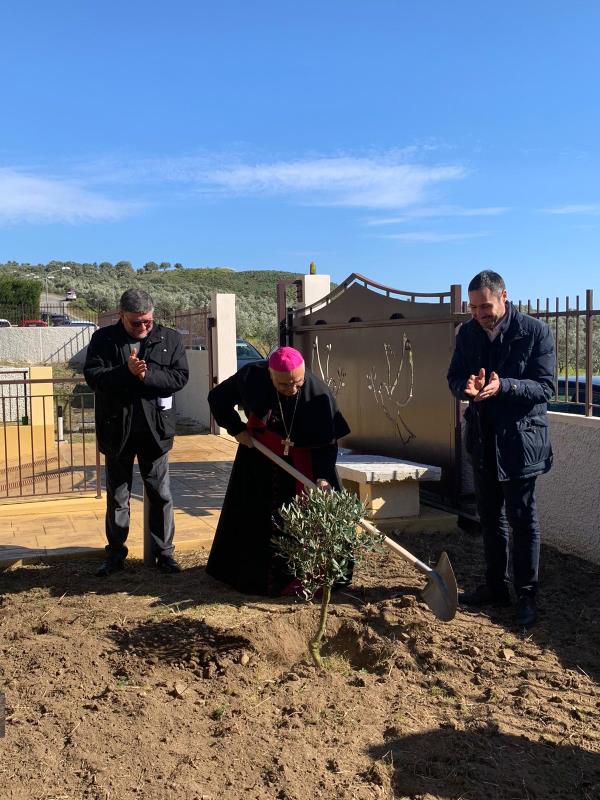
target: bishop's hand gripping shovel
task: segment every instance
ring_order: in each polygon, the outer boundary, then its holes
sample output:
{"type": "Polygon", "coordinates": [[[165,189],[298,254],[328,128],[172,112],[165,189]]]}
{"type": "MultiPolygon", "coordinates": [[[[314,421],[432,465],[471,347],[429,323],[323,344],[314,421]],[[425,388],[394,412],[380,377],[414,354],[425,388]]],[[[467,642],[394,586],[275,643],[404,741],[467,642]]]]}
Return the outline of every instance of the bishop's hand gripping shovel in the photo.
{"type": "MultiPolygon", "coordinates": [[[[436,617],[443,621],[449,621],[453,619],[456,613],[458,602],[458,593],[456,581],[451,564],[446,552],[442,553],[435,567],[432,569],[386,535],[383,542],[394,553],[410,563],[417,570],[427,576],[427,583],[421,591],[421,597],[436,617]]],[[[253,437],[253,446],[278,466],[308,488],[317,489],[317,485],[259,441],[253,437]]],[[[377,531],[376,526],[363,518],[358,522],[365,530],[377,531]]]]}

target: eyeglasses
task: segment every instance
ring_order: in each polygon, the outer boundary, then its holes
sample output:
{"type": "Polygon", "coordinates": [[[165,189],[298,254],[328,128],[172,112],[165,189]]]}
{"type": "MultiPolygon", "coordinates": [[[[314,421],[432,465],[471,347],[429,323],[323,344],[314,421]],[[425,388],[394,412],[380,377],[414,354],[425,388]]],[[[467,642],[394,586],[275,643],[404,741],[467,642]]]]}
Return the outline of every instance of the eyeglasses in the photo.
{"type": "Polygon", "coordinates": [[[133,327],[138,328],[144,327],[148,328],[153,325],[153,319],[149,320],[127,320],[129,324],[133,327]]]}

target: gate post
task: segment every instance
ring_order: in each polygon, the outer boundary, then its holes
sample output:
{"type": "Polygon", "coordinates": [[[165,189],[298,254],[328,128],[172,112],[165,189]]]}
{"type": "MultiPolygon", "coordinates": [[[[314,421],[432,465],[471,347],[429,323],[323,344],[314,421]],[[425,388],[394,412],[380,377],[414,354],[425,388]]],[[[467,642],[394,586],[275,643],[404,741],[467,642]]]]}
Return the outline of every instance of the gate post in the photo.
{"type": "Polygon", "coordinates": [[[452,284],[450,288],[451,313],[456,314],[461,313],[462,309],[462,288],[460,284],[452,284]]]}
{"type": "MultiPolygon", "coordinates": [[[[211,296],[211,312],[213,321],[209,339],[212,357],[212,386],[216,385],[237,372],[236,327],[235,295],[213,292],[211,296]]],[[[215,424],[213,432],[219,435],[222,430],[215,424]]]]}

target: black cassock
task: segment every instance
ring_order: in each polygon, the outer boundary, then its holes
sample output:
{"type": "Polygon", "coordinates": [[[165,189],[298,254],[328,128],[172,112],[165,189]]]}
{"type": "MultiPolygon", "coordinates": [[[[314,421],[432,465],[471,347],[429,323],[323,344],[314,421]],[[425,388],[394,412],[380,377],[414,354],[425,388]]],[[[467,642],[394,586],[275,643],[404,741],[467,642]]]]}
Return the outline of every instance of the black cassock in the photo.
{"type": "MultiPolygon", "coordinates": [[[[304,383],[297,396],[287,397],[278,394],[271,381],[266,362],[258,362],[244,367],[212,390],[208,397],[211,410],[217,423],[234,436],[248,428],[271,449],[313,480],[326,479],[334,488],[339,489],[335,466],[338,451],[337,440],[348,434],[350,430],[325,382],[307,370],[304,383]],[[294,445],[285,456],[283,442],[286,437],[286,428],[294,445]],[[242,406],[249,421],[247,426],[236,411],[236,406],[242,406]]],[[[300,489],[295,480],[256,449],[240,445],[236,455],[217,529],[207,564],[207,573],[244,593],[274,595],[285,594],[293,579],[283,559],[275,553],[270,539],[280,532],[274,521],[282,504],[290,502],[300,489]]]]}

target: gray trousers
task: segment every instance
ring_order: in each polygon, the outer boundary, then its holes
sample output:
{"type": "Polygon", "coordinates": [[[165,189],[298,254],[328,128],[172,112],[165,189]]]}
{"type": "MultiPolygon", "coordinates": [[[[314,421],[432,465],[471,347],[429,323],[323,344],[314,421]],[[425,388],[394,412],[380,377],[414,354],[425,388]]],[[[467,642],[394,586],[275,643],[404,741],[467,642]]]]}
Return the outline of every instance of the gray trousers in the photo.
{"type": "Polygon", "coordinates": [[[130,498],[132,485],[134,460],[137,455],[140,472],[146,492],[146,501],[149,505],[149,524],[152,537],[154,557],[165,555],[172,556],[174,549],[173,541],[174,531],[173,500],[171,496],[169,476],[168,453],[155,457],[148,457],[144,452],[144,444],[147,448],[148,436],[132,434],[122,452],[117,458],[106,456],[106,489],[107,493],[106,532],[108,543],[105,549],[108,556],[117,559],[123,559],[127,556],[128,550],[125,544],[129,532],[130,520],[130,498]]]}

